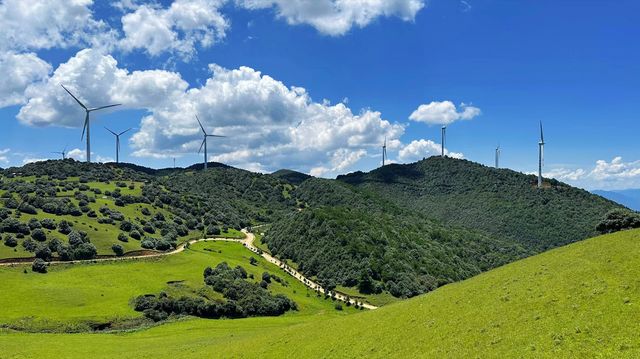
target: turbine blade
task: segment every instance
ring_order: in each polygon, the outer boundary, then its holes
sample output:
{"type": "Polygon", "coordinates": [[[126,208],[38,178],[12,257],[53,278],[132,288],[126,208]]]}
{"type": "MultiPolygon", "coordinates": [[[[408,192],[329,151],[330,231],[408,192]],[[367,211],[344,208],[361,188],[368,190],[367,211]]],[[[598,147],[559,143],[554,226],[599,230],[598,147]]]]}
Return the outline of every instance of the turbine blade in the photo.
{"type": "Polygon", "coordinates": [[[131,128],[128,129],[118,134],[118,136],[122,135],[127,132],[133,129],[131,128]]]}
{"type": "Polygon", "coordinates": [[[201,144],[200,148],[198,152],[198,154],[201,153],[201,152],[206,140],[206,136],[205,138],[201,144]]]}
{"type": "Polygon", "coordinates": [[[204,128],[197,115],[195,115],[196,118],[202,131],[206,136],[207,134],[204,128]]]}
{"type": "Polygon", "coordinates": [[[61,83],[61,85],[66,92],[72,97],[73,97],[76,102],[82,107],[86,110],[88,110],[86,106],[63,85],[61,83]]]}
{"type": "Polygon", "coordinates": [[[117,134],[105,126],[104,128],[111,133],[116,136],[118,136],[117,134]]]}
{"type": "Polygon", "coordinates": [[[542,143],[544,143],[543,128],[542,122],[540,120],[540,139],[542,143]]]}
{"type": "Polygon", "coordinates": [[[95,111],[108,108],[119,106],[121,106],[121,104],[111,104],[113,105],[108,105],[100,107],[90,109],[89,111],[95,111]]]}
{"type": "Polygon", "coordinates": [[[215,135],[205,135],[208,137],[212,137],[225,138],[229,136],[215,135]]]}
{"type": "Polygon", "coordinates": [[[89,112],[87,112],[86,115],[84,124],[83,129],[83,131],[81,137],[81,142],[84,139],[84,135],[86,131],[88,125],[89,117],[89,112]]]}

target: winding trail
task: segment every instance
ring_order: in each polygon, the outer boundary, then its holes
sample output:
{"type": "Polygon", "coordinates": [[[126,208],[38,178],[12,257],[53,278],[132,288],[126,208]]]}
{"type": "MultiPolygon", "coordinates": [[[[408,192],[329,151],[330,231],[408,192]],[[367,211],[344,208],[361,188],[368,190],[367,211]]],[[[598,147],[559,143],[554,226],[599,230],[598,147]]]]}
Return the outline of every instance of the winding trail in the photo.
{"type": "MultiPolygon", "coordinates": [[[[245,235],[245,239],[235,239],[218,237],[210,238],[195,239],[181,244],[171,251],[142,255],[116,257],[89,259],[91,260],[55,261],[48,262],[49,265],[72,264],[90,263],[124,261],[162,257],[177,254],[183,252],[188,246],[199,242],[220,241],[242,243],[244,247],[267,260],[269,262],[276,265],[309,288],[324,294],[325,290],[317,283],[307,278],[297,271],[284,263],[280,260],[257,248],[253,243],[255,239],[255,235],[246,229],[241,229],[245,235]]],[[[373,305],[352,299],[347,295],[337,291],[333,291],[333,297],[338,300],[353,305],[357,304],[367,309],[377,309],[378,307],[373,305]]],[[[0,263],[0,266],[11,266],[24,265],[30,263],[25,261],[16,261],[14,262],[0,263]]]]}

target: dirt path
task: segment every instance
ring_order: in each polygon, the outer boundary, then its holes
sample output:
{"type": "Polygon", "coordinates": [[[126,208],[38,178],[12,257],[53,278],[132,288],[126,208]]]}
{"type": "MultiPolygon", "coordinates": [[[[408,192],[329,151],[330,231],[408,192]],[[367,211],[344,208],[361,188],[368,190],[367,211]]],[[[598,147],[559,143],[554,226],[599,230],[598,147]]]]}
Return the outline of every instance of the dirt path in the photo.
{"type": "MultiPolygon", "coordinates": [[[[90,263],[123,261],[152,258],[167,256],[177,254],[182,252],[190,245],[200,242],[215,241],[224,241],[241,243],[249,250],[261,256],[269,262],[274,264],[281,268],[290,275],[311,289],[319,291],[324,295],[324,289],[318,284],[306,278],[300,273],[269,254],[258,249],[253,243],[255,239],[254,234],[244,229],[242,231],[245,235],[245,239],[218,238],[220,237],[211,238],[195,239],[181,244],[173,250],[169,252],[161,252],[153,254],[92,259],[88,260],[56,261],[49,262],[50,265],[90,263]]],[[[367,309],[377,309],[378,307],[349,298],[346,294],[334,291],[336,299],[346,303],[348,302],[353,305],[357,303],[361,306],[367,309]]],[[[28,264],[30,262],[20,261],[14,262],[0,263],[0,266],[12,266],[28,264]]]]}
{"type": "MultiPolygon", "coordinates": [[[[243,230],[247,237],[242,241],[245,247],[257,254],[261,256],[268,261],[278,266],[290,275],[308,287],[314,290],[319,291],[324,294],[324,289],[318,284],[308,279],[293,268],[283,263],[283,262],[267,253],[258,249],[253,243],[255,239],[254,234],[243,230]]],[[[334,297],[339,300],[344,302],[348,302],[355,306],[356,303],[367,309],[377,309],[378,307],[349,298],[346,294],[334,291],[334,297]]]]}

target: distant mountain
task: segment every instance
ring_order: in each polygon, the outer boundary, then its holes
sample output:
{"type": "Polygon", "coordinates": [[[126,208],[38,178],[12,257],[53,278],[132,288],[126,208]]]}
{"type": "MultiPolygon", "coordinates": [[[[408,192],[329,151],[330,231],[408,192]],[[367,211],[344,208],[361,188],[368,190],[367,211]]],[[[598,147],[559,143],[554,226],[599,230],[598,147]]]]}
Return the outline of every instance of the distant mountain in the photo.
{"type": "Polygon", "coordinates": [[[295,171],[287,169],[282,169],[272,173],[271,175],[281,179],[292,184],[297,185],[312,177],[310,175],[295,171]]]}
{"type": "Polygon", "coordinates": [[[612,190],[608,191],[602,190],[595,190],[591,192],[613,201],[625,206],[636,211],[640,211],[640,189],[627,189],[625,190],[612,190]]]}

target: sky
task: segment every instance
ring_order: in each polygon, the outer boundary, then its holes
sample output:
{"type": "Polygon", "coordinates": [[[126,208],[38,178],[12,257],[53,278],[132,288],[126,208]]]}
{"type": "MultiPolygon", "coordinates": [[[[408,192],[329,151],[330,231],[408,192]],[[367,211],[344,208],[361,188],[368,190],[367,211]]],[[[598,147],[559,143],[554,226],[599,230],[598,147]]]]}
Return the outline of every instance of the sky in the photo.
{"type": "Polygon", "coordinates": [[[92,160],[107,162],[115,159],[115,139],[105,128],[118,132],[133,128],[121,140],[120,160],[150,167],[186,166],[204,160],[198,152],[203,138],[195,118],[196,114],[208,132],[228,137],[208,139],[209,159],[249,170],[267,172],[288,168],[324,177],[379,167],[385,137],[389,162],[408,163],[440,153],[440,126],[447,125],[447,155],[493,166],[496,146],[501,148],[500,166],[527,173],[537,172],[540,120],[545,130],[545,175],[587,189],[640,188],[639,121],[640,73],[640,24],[637,20],[640,2],[632,0],[607,1],[407,0],[180,0],[170,1],[0,0],[0,168],[61,156],[52,152],[67,149],[69,156],[83,161],[86,147],[81,138],[85,113],[60,85],[64,85],[91,108],[121,102],[118,108],[91,113],[92,160]]]}

